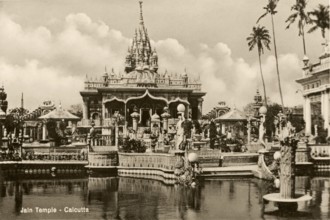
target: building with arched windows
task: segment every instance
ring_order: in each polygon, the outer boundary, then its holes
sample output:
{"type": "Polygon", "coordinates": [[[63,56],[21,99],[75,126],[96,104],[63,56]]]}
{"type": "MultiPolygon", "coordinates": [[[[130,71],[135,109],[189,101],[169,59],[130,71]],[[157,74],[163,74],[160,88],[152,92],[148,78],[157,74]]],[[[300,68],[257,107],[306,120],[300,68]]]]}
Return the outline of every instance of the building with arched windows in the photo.
{"type": "Polygon", "coordinates": [[[309,59],[305,56],[303,61],[305,65],[303,68],[303,74],[301,78],[295,81],[302,85],[303,89],[302,91],[304,99],[304,109],[305,133],[309,135],[314,132],[315,135],[315,125],[317,125],[318,118],[321,116],[323,123],[323,128],[328,130],[328,136],[330,136],[329,122],[330,118],[330,110],[329,106],[330,98],[329,94],[330,92],[330,52],[328,42],[324,44],[324,50],[323,54],[319,58],[319,62],[313,64],[309,62],[309,59]]]}

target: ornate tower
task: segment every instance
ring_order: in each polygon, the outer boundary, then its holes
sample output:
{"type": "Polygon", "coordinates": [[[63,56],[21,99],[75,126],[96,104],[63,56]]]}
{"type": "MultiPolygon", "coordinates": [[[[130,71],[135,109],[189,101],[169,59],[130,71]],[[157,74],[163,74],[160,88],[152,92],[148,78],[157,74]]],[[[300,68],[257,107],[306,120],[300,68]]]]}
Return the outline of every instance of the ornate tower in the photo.
{"type": "Polygon", "coordinates": [[[6,113],[8,106],[8,101],[6,100],[7,96],[7,94],[4,90],[4,89],[3,85],[0,89],[0,107],[2,111],[6,113]]]}
{"type": "Polygon", "coordinates": [[[125,72],[128,73],[135,70],[139,70],[140,71],[149,69],[154,72],[157,72],[158,68],[158,57],[155,49],[152,50],[149,37],[148,36],[147,30],[144,25],[143,15],[142,8],[142,1],[140,1],[140,16],[139,27],[135,30],[135,34],[133,38],[132,44],[128,51],[125,62],[125,72]]]}

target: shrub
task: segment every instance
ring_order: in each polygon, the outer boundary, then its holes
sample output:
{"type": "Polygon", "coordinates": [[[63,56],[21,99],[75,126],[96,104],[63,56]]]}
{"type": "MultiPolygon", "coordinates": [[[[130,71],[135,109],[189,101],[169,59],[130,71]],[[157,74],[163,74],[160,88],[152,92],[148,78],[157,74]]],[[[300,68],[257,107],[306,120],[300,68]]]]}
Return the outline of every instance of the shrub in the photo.
{"type": "Polygon", "coordinates": [[[139,153],[144,153],[146,151],[146,147],[143,141],[134,139],[129,139],[128,137],[123,139],[123,144],[120,151],[128,153],[134,152],[139,153]]]}

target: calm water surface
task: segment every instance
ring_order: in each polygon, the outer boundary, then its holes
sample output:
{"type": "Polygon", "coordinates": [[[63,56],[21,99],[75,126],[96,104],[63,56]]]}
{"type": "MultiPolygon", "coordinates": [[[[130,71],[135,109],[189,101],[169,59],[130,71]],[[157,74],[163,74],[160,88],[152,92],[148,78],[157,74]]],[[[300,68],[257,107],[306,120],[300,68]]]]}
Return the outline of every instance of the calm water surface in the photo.
{"type": "Polygon", "coordinates": [[[299,213],[292,216],[279,216],[273,203],[263,204],[262,195],[275,191],[270,183],[256,179],[218,179],[204,180],[198,189],[187,189],[177,186],[169,186],[155,180],[108,177],[77,177],[71,176],[66,178],[54,177],[33,179],[33,177],[17,179],[0,178],[0,219],[139,219],[143,220],[150,219],[187,219],[191,220],[198,219],[317,219],[330,219],[329,204],[329,197],[330,179],[320,177],[315,178],[303,177],[297,177],[296,182],[297,192],[304,192],[310,194],[313,198],[312,202],[299,204],[299,213]],[[36,208],[46,209],[51,213],[37,213],[36,208]],[[31,213],[21,213],[22,208],[31,213]],[[81,211],[73,213],[69,211],[81,211]]]}

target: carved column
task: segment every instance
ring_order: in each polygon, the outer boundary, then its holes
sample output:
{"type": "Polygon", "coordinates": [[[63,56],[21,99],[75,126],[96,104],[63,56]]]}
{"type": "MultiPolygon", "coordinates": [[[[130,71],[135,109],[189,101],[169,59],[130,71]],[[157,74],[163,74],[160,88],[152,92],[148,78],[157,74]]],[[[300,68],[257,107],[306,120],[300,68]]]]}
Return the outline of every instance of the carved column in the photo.
{"type": "Polygon", "coordinates": [[[161,116],[163,120],[163,130],[169,131],[168,130],[168,120],[170,117],[171,116],[168,112],[168,108],[166,107],[164,108],[164,112],[165,113],[161,114],[161,116]]]}
{"type": "Polygon", "coordinates": [[[102,103],[102,119],[104,120],[105,119],[107,114],[106,115],[106,110],[105,103],[102,103]]]}
{"type": "Polygon", "coordinates": [[[115,145],[118,149],[119,140],[118,142],[119,138],[118,140],[119,132],[119,128],[117,123],[116,122],[115,129],[115,138],[116,136],[115,141],[115,145]]]}
{"type": "Polygon", "coordinates": [[[138,123],[138,119],[140,118],[140,114],[138,113],[136,108],[135,108],[133,113],[131,115],[133,122],[133,130],[136,131],[137,131],[138,125],[137,127],[138,123]]]}
{"type": "Polygon", "coordinates": [[[247,142],[250,146],[251,142],[251,119],[250,117],[247,123],[247,142]]]}
{"type": "Polygon", "coordinates": [[[43,122],[42,133],[42,140],[46,140],[47,136],[47,130],[46,125],[46,121],[43,122]]]}
{"type": "Polygon", "coordinates": [[[323,97],[321,105],[323,106],[323,115],[322,115],[324,119],[324,129],[327,129],[329,126],[329,95],[328,91],[326,91],[323,93],[323,97]]]}
{"type": "Polygon", "coordinates": [[[202,117],[202,110],[203,98],[199,98],[197,99],[198,103],[198,111],[197,118],[199,121],[202,117]]]}
{"type": "Polygon", "coordinates": [[[221,124],[221,128],[222,134],[226,134],[226,130],[224,129],[226,129],[225,124],[223,121],[221,124]]]}
{"type": "Polygon", "coordinates": [[[30,128],[29,134],[30,132],[29,136],[30,140],[33,140],[33,129],[35,128],[31,127],[30,128]]]}
{"type": "Polygon", "coordinates": [[[297,145],[297,141],[293,139],[289,138],[286,138],[285,140],[281,142],[281,150],[280,171],[280,194],[281,198],[289,199],[295,197],[295,154],[297,145]]]}
{"type": "Polygon", "coordinates": [[[88,119],[88,98],[84,97],[86,98],[83,98],[83,119],[88,119]]]}
{"type": "Polygon", "coordinates": [[[304,107],[305,111],[305,117],[304,115],[305,121],[305,133],[309,135],[311,134],[311,107],[310,98],[306,96],[303,98],[305,99],[305,103],[304,107]]]}

